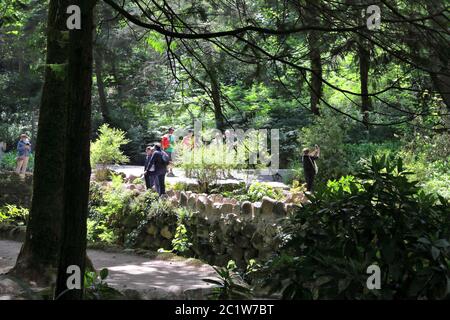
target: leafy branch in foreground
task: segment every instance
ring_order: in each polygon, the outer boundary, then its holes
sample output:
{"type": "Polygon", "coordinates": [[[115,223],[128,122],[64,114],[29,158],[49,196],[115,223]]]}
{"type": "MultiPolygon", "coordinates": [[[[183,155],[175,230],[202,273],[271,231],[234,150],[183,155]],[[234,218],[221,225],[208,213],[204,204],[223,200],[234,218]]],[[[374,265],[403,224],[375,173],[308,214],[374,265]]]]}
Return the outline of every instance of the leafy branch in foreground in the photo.
{"type": "Polygon", "coordinates": [[[204,279],[202,280],[215,286],[209,296],[212,300],[229,300],[246,299],[250,299],[252,295],[252,290],[244,284],[244,282],[237,274],[232,271],[236,269],[234,262],[230,260],[227,266],[221,268],[213,267],[217,274],[218,279],[204,279]]]}

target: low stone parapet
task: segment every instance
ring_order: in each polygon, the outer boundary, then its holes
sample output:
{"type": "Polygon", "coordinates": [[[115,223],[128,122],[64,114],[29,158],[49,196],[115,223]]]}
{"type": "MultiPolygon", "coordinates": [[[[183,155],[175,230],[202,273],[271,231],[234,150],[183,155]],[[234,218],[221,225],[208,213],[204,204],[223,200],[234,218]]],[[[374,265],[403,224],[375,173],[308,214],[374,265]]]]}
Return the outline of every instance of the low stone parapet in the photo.
{"type": "Polygon", "coordinates": [[[281,241],[280,233],[282,220],[287,217],[298,208],[298,205],[274,200],[268,197],[264,197],[261,202],[254,203],[247,201],[240,202],[235,199],[229,199],[217,194],[208,195],[182,191],[168,190],[167,194],[170,201],[176,206],[189,208],[192,213],[189,217],[185,217],[183,223],[186,227],[189,237],[192,242],[191,250],[194,255],[212,264],[221,265],[226,265],[229,260],[234,260],[238,266],[245,267],[251,259],[261,260],[266,259],[279,248],[281,241]]]}

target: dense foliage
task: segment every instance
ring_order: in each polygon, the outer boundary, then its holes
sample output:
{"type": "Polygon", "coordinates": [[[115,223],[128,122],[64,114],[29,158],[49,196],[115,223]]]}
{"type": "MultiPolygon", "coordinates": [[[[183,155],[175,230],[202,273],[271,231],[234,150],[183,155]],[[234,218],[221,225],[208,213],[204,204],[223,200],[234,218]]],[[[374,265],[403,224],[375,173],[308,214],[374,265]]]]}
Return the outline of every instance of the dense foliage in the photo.
{"type": "MultiPolygon", "coordinates": [[[[284,201],[283,193],[260,182],[230,190],[219,189],[217,179],[232,177],[233,170],[256,169],[246,153],[227,163],[215,163],[242,149],[253,152],[261,142],[247,141],[227,149],[213,140],[222,140],[225,129],[280,129],[279,151],[281,169],[291,169],[283,178],[298,198],[304,196],[304,172],[300,159],[303,147],[322,146],[315,191],[310,201],[287,221],[281,253],[265,266],[270,287],[287,298],[365,298],[446,298],[449,286],[449,231],[448,200],[450,196],[450,117],[448,5],[444,0],[406,0],[382,1],[374,6],[381,10],[381,21],[370,15],[371,2],[310,0],[292,1],[253,0],[225,1],[184,0],[82,1],[83,19],[94,22],[81,39],[60,28],[65,1],[2,0],[0,4],[0,141],[8,146],[0,161],[0,171],[14,171],[19,134],[28,133],[35,153],[30,160],[28,180],[35,179],[30,221],[44,221],[48,224],[30,223],[31,232],[17,265],[36,265],[20,262],[27,255],[42,263],[45,271],[50,260],[66,261],[71,247],[79,247],[76,260],[83,261],[85,244],[84,231],[88,205],[89,151],[96,182],[91,184],[88,222],[88,242],[133,246],[145,236],[149,248],[154,234],[162,235],[161,247],[179,253],[189,253],[191,241],[185,224],[188,214],[143,188],[139,179],[131,187],[106,167],[120,163],[143,164],[145,145],[159,141],[169,128],[191,129],[198,119],[202,124],[195,151],[200,155],[200,163],[191,162],[193,151],[177,145],[179,158],[175,163],[189,176],[198,179],[197,192],[216,193],[242,200],[259,201],[265,196],[284,201]],[[382,269],[382,290],[365,290],[365,267],[375,263],[382,269]],[[397,157],[395,161],[373,157],[387,154],[397,157]],[[154,221],[166,225],[160,230],[151,225],[154,221]],[[47,256],[36,250],[48,245],[47,256]],[[50,245],[48,238],[59,239],[50,245]]],[[[8,206],[0,208],[0,222],[26,224],[26,209],[8,206]]],[[[216,297],[235,297],[236,287],[228,269],[218,269],[221,287],[216,297]]],[[[87,286],[102,292],[104,274],[87,274],[87,286]]],[[[0,191],[0,197],[9,201],[23,195],[17,190],[0,191]]],[[[18,177],[11,175],[8,189],[18,177]]],[[[61,266],[59,280],[67,276],[61,266]]],[[[275,139],[263,147],[277,146],[275,139]]],[[[57,291],[65,286],[60,280],[57,291]]],[[[188,188],[179,184],[174,188],[188,188]]]]}
{"type": "Polygon", "coordinates": [[[330,183],[328,187],[310,197],[311,203],[301,208],[288,222],[284,231],[284,244],[279,254],[267,263],[263,270],[271,275],[266,280],[266,284],[274,291],[281,291],[285,299],[435,299],[449,297],[448,281],[450,274],[450,255],[449,202],[445,198],[427,194],[413,181],[409,181],[407,177],[409,173],[404,167],[401,159],[374,158],[354,177],[349,177],[330,183]],[[381,270],[381,290],[369,290],[366,286],[367,275],[366,270],[372,264],[378,265],[381,270]]]}

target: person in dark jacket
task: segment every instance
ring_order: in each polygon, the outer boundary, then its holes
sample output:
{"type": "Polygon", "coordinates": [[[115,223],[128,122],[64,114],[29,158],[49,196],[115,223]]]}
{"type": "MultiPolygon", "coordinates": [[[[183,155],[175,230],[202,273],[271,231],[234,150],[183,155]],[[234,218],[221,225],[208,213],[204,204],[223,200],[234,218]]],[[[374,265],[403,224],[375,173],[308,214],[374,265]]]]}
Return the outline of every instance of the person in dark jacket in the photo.
{"type": "Polygon", "coordinates": [[[159,144],[155,144],[153,153],[151,158],[148,164],[149,170],[150,175],[154,176],[154,180],[156,189],[160,196],[165,194],[165,176],[167,172],[167,164],[163,158],[163,154],[168,160],[168,155],[164,152],[159,144]]]}
{"type": "Polygon", "coordinates": [[[152,175],[150,175],[150,169],[149,165],[152,155],[154,151],[152,147],[153,146],[147,146],[146,151],[146,156],[144,166],[144,177],[147,190],[153,188],[154,184],[154,176],[152,175]]]}
{"type": "Polygon", "coordinates": [[[307,186],[307,191],[312,191],[313,189],[314,180],[316,173],[317,175],[318,169],[317,164],[314,162],[319,158],[320,154],[320,148],[317,144],[314,151],[311,151],[311,150],[307,148],[303,149],[302,161],[303,165],[304,173],[307,186]]]}

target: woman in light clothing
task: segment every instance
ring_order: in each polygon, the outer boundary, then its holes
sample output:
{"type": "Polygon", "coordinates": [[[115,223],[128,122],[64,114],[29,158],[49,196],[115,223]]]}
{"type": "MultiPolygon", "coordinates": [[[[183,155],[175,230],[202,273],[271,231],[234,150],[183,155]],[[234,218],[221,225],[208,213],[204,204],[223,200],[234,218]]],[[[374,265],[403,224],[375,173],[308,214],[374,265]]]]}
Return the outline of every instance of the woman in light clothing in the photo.
{"type": "Polygon", "coordinates": [[[22,134],[18,143],[17,148],[18,155],[17,162],[16,173],[20,174],[24,174],[26,172],[28,164],[30,154],[31,150],[31,144],[29,140],[29,138],[26,134],[22,134]]]}

